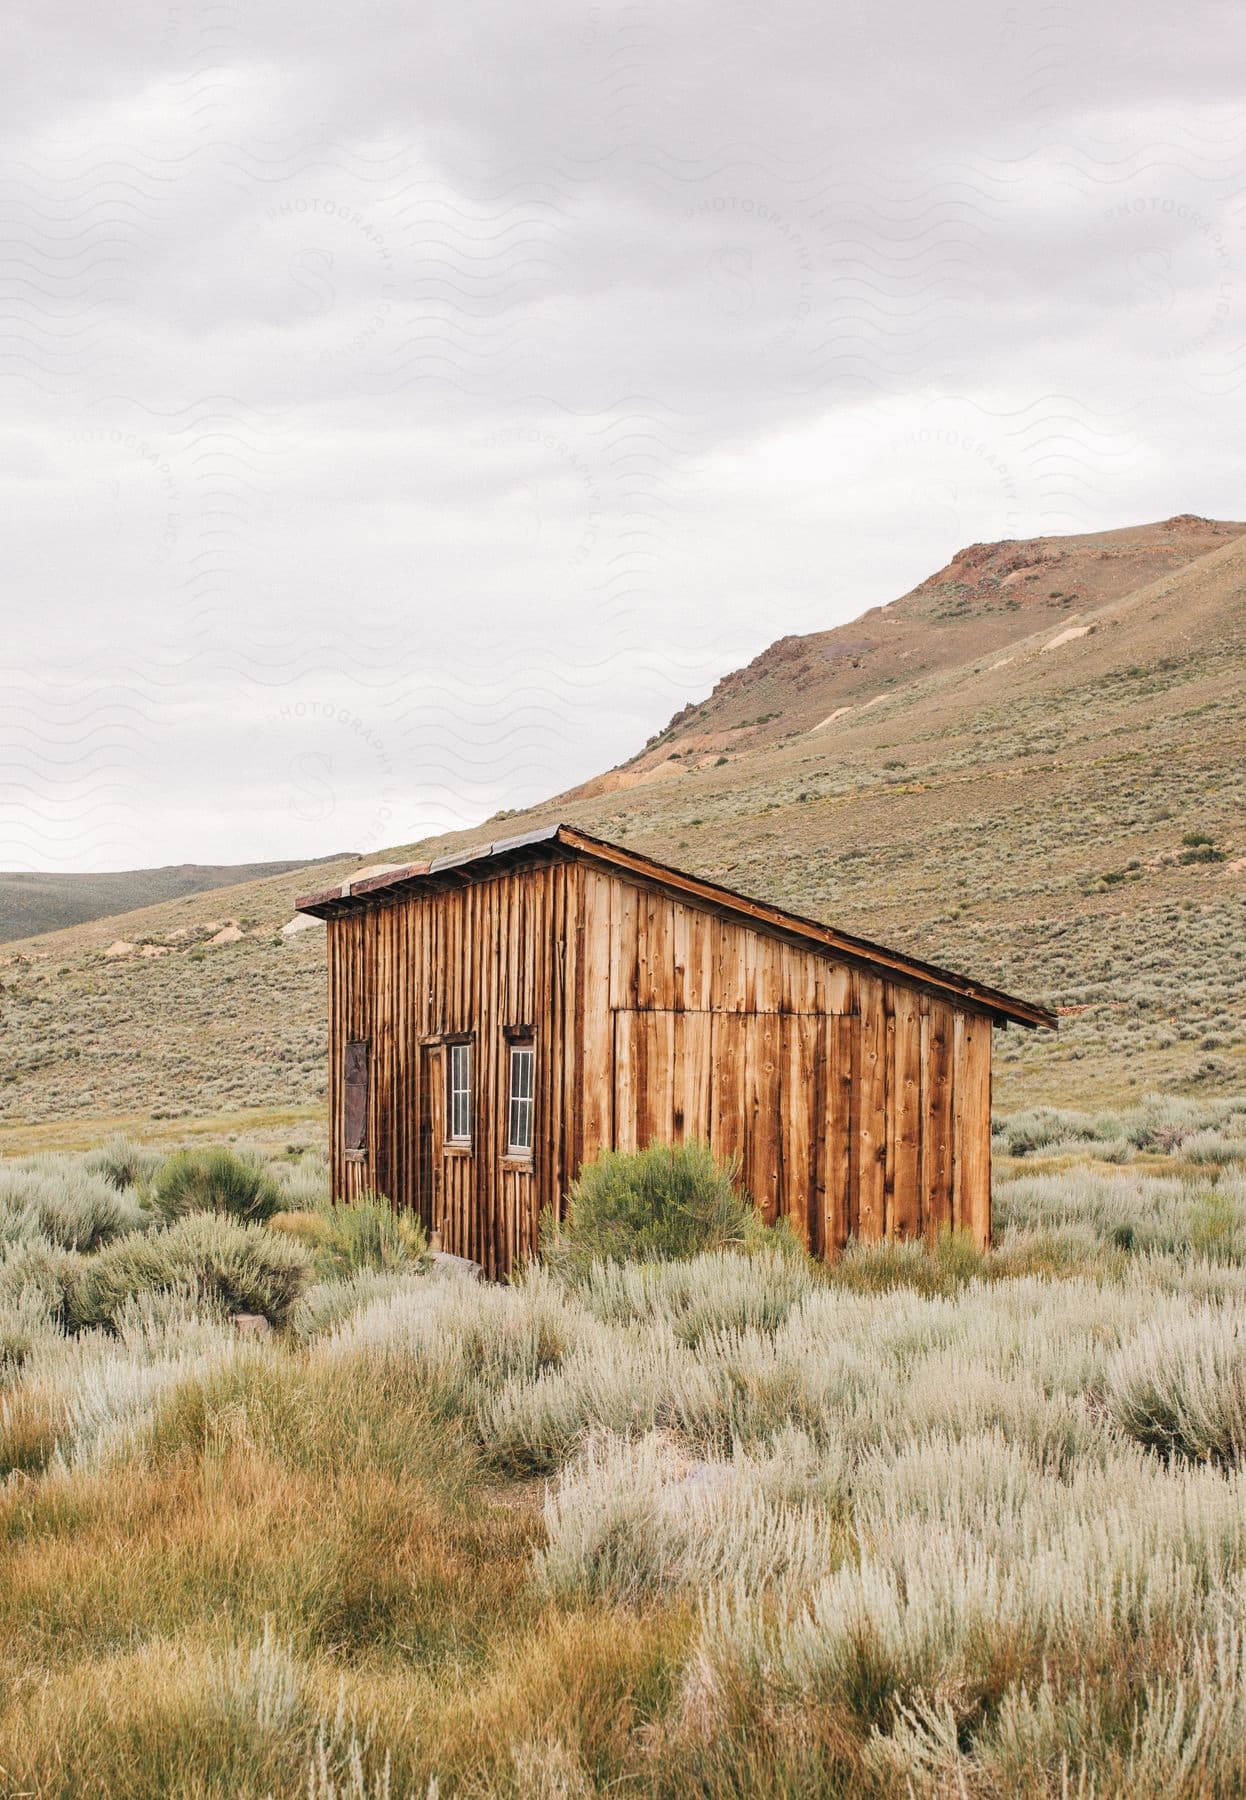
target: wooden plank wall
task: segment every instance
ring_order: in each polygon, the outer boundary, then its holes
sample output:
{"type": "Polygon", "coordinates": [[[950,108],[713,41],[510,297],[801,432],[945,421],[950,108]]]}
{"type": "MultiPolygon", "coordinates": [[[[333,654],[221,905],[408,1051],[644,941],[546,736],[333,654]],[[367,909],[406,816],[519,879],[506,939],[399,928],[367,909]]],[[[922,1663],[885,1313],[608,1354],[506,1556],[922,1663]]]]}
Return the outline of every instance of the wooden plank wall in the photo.
{"type": "Polygon", "coordinates": [[[719,1153],[739,1153],[746,1183],[767,1220],[789,1216],[811,1250],[834,1256],[850,1236],[866,1241],[934,1235],[954,1225],[986,1243],[990,1228],[990,1021],[915,989],[854,968],[612,874],[586,868],[582,873],[580,950],[583,997],[578,1055],[581,1107],[572,1160],[578,1165],[604,1147],[635,1148],[648,1142],[705,1136],[719,1153]]]}
{"type": "MultiPolygon", "coordinates": [[[[535,1246],[539,1212],[559,1205],[579,1165],[602,1149],[699,1136],[741,1157],[747,1185],[767,1218],[789,1217],[811,1249],[833,1257],[849,1238],[930,1236],[954,1224],[985,1243],[990,1233],[990,1019],[585,863],[558,861],[477,880],[445,892],[413,895],[329,919],[332,1187],[344,1197],[379,1191],[441,1228],[444,1246],[504,1275],[535,1246]],[[473,1033],[476,1088],[472,1153],[432,1146],[433,1191],[420,1178],[421,1066],[429,1041],[473,1033]],[[536,1050],[535,1156],[530,1171],[504,1158],[507,1063],[504,1027],[532,1025],[536,1050]],[[348,1161],[342,1144],[343,1046],[361,1036],[372,1040],[368,1151],[362,1162],[348,1161]]],[[[439,1058],[431,1080],[445,1081],[439,1058]]]]}
{"type": "Polygon", "coordinates": [[[334,1193],[351,1199],[373,1190],[417,1211],[427,1227],[440,1227],[444,1249],[479,1260],[490,1275],[503,1274],[535,1244],[540,1209],[557,1203],[569,1180],[572,1082],[568,1054],[576,992],[575,864],[554,863],[431,894],[411,896],[329,920],[331,1173],[334,1193]],[[471,1033],[473,1045],[473,1141],[470,1151],[432,1145],[432,1193],[420,1179],[421,1057],[437,1055],[431,1080],[445,1082],[443,1058],[428,1041],[471,1033]],[[532,1026],[535,1051],[534,1155],[530,1170],[506,1159],[507,1027],[532,1026]],[[368,1149],[363,1161],[348,1161],[342,1141],[344,1043],[363,1036],[372,1040],[368,1149]]]}

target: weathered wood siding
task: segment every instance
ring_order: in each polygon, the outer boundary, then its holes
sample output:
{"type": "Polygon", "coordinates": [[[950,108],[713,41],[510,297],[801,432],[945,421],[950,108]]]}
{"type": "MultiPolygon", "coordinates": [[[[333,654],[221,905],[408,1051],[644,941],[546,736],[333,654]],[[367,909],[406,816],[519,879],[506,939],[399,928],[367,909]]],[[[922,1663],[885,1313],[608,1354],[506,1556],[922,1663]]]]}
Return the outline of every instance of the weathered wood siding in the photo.
{"type": "Polygon", "coordinates": [[[990,1229],[990,1021],[909,985],[875,975],[612,873],[585,868],[581,875],[579,966],[584,998],[578,1047],[582,1110],[573,1150],[577,1164],[602,1149],[703,1136],[722,1154],[739,1154],[746,1185],[767,1219],[788,1218],[812,1251],[834,1256],[848,1239],[932,1237],[954,1225],[986,1243],[990,1229]]]}
{"type": "Polygon", "coordinates": [[[444,1249],[479,1260],[490,1275],[505,1273],[534,1244],[540,1207],[557,1202],[569,1179],[573,1060],[568,1055],[575,977],[576,927],[567,930],[568,911],[579,870],[565,861],[343,914],[328,921],[330,990],[330,1095],[333,1192],[349,1199],[374,1190],[416,1210],[427,1229],[440,1229],[444,1249]],[[535,1056],[534,1154],[529,1167],[505,1154],[509,1029],[531,1027],[535,1056]],[[444,1144],[445,1041],[464,1035],[473,1048],[473,1137],[469,1150],[444,1144]],[[345,1045],[356,1038],[371,1040],[371,1074],[367,1147],[359,1161],[347,1156],[343,1129],[345,1045]]]}
{"type": "Polygon", "coordinates": [[[411,893],[329,918],[332,1179],[335,1193],[352,1198],[371,1188],[413,1208],[449,1249],[503,1275],[534,1248],[539,1211],[558,1205],[579,1165],[605,1147],[626,1148],[696,1136],[740,1158],[746,1184],[767,1219],[789,1218],[811,1250],[833,1257],[849,1238],[933,1236],[942,1226],[961,1226],[983,1243],[990,1234],[990,1019],[908,984],[886,978],[611,871],[566,859],[502,872],[439,891],[411,893]],[[535,1052],[534,1152],[529,1167],[505,1154],[508,1031],[530,1026],[535,1052]],[[445,1043],[463,1035],[474,1045],[473,1141],[469,1151],[444,1144],[445,1043]],[[347,1043],[370,1041],[367,1148],[355,1159],[345,1150],[343,1070],[347,1043]]]}

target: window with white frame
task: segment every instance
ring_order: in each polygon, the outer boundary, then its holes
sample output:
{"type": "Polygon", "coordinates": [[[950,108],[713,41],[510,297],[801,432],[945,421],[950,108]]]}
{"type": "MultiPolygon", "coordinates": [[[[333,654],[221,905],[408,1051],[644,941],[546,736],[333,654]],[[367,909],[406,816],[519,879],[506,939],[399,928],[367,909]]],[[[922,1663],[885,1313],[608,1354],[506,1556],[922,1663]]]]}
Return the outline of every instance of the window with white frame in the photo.
{"type": "Polygon", "coordinates": [[[447,1142],[458,1145],[470,1145],[472,1137],[472,1072],[471,1043],[459,1042],[449,1045],[447,1072],[447,1113],[448,1119],[447,1142]]]}
{"type": "Polygon", "coordinates": [[[531,1156],[533,1147],[534,1085],[534,1049],[532,1043],[517,1043],[510,1044],[509,1061],[507,1151],[511,1156],[531,1156]]]}

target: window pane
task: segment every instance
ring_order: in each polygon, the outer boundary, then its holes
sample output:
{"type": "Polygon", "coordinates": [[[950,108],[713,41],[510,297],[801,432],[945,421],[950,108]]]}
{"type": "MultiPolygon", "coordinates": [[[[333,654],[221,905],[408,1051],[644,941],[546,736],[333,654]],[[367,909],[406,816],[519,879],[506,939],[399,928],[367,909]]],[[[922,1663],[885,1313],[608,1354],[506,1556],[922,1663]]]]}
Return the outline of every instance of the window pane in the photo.
{"type": "Polygon", "coordinates": [[[531,1046],[512,1046],[509,1066],[508,1151],[519,1153],[531,1153],[533,1138],[533,1114],[534,1054],[531,1046]]]}
{"type": "Polygon", "coordinates": [[[448,1087],[449,1137],[452,1142],[471,1143],[471,1046],[467,1044],[455,1044],[450,1046],[448,1070],[448,1087]]]}

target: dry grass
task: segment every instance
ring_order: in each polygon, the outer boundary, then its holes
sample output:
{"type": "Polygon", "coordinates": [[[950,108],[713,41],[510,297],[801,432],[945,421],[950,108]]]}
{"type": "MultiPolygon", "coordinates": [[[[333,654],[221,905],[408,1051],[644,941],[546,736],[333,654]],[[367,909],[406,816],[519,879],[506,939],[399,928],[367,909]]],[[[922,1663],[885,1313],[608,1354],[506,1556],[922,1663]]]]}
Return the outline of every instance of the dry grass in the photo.
{"type": "Polygon", "coordinates": [[[102,1112],[85,1116],[0,1123],[0,1157],[13,1158],[45,1153],[56,1154],[86,1151],[116,1136],[155,1148],[173,1149],[186,1144],[246,1141],[270,1150],[288,1145],[297,1153],[324,1141],[327,1122],[327,1105],[309,1104],[302,1106],[250,1107],[175,1118],[153,1119],[149,1112],[102,1112]]]}
{"type": "Polygon", "coordinates": [[[626,1761],[640,1708],[672,1666],[666,1622],[609,1627],[577,1611],[542,1619],[530,1574],[540,1516],[487,1499],[470,1445],[429,1407],[412,1374],[276,1354],[217,1377],[191,1381],[170,1398],[143,1451],[102,1472],[10,1481],[0,1500],[0,1626],[9,1699],[0,1712],[0,1778],[6,1791],[63,1796],[250,1795],[303,1793],[320,1743],[331,1779],[349,1784],[352,1739],[366,1743],[362,1764],[374,1780],[390,1757],[394,1793],[423,1792],[430,1772],[441,1771],[444,1791],[505,1792],[506,1778],[562,1727],[570,1766],[611,1780],[626,1761]]]}
{"type": "MultiPolygon", "coordinates": [[[[86,1265],[109,1250],[38,1257],[28,1238],[0,1295],[16,1350],[0,1388],[0,1793],[45,1797],[363,1800],[605,1795],[797,1796],[1238,1795],[1246,1784],[1246,1418],[1237,1322],[1246,1297],[1246,1161],[1238,1107],[1162,1107],[1114,1117],[1001,1120],[1019,1156],[997,1195],[1001,1243],[986,1257],[962,1244],[855,1250],[830,1272],[788,1254],[717,1252],[662,1264],[608,1264],[492,1290],[409,1267],[371,1268],[311,1289],[286,1334],[241,1339],[209,1304],[177,1295],[123,1313],[118,1334],[67,1337],[22,1271],[86,1265]],[[1054,1130],[1064,1167],[1034,1172],[1054,1130]],[[1147,1166],[1157,1132],[1169,1143],[1163,1174],[1147,1166]]],[[[315,1198],[317,1167],[297,1161],[277,1169],[289,1194],[315,1198]]]]}

